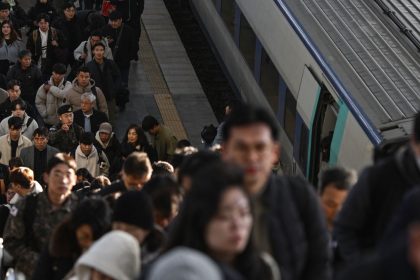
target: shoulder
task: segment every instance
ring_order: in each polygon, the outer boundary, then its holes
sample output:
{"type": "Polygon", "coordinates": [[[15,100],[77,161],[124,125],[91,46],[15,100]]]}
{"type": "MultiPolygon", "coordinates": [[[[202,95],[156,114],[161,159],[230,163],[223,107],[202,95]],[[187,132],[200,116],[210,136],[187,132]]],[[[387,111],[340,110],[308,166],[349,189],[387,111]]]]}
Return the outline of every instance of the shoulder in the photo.
{"type": "Polygon", "coordinates": [[[24,144],[30,144],[32,147],[32,141],[28,138],[26,136],[22,135],[22,139],[24,144]]]}
{"type": "Polygon", "coordinates": [[[27,155],[27,154],[32,152],[33,150],[33,146],[28,146],[30,147],[24,147],[21,151],[20,155],[21,157],[27,155]]]}

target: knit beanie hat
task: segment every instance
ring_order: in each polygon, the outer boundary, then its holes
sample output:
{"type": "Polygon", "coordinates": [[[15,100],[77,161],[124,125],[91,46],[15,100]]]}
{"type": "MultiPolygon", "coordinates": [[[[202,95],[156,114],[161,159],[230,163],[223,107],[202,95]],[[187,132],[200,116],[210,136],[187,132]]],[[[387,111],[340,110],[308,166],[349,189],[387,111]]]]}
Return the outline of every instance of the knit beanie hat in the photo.
{"type": "Polygon", "coordinates": [[[139,227],[146,230],[150,230],[153,229],[154,223],[152,203],[150,199],[147,194],[143,191],[128,191],[119,197],[115,204],[113,222],[122,222],[139,227]]]}

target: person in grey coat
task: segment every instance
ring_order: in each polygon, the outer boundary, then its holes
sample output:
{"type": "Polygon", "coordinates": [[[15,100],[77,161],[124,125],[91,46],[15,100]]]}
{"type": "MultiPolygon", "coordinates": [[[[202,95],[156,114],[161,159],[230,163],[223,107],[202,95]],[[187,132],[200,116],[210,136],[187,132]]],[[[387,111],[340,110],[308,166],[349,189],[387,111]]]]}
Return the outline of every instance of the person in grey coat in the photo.
{"type": "Polygon", "coordinates": [[[23,42],[12,25],[11,22],[6,20],[6,21],[1,22],[0,27],[1,27],[0,38],[0,73],[7,75],[9,67],[17,63],[18,59],[18,55],[20,51],[26,49],[23,42]]]}
{"type": "Polygon", "coordinates": [[[25,136],[30,139],[32,136],[35,129],[38,128],[38,124],[35,119],[31,117],[26,113],[27,107],[26,103],[23,99],[19,98],[11,103],[11,108],[12,112],[11,116],[4,118],[0,123],[0,136],[6,135],[9,131],[8,120],[12,117],[19,117],[22,121],[22,129],[21,134],[25,136]]]}
{"type": "Polygon", "coordinates": [[[34,172],[35,180],[39,182],[43,182],[43,178],[42,174],[46,171],[48,161],[56,154],[59,153],[59,150],[53,147],[48,145],[48,130],[45,128],[38,128],[34,131],[32,139],[34,144],[35,145],[22,149],[20,156],[25,166],[33,170],[34,172]]]}

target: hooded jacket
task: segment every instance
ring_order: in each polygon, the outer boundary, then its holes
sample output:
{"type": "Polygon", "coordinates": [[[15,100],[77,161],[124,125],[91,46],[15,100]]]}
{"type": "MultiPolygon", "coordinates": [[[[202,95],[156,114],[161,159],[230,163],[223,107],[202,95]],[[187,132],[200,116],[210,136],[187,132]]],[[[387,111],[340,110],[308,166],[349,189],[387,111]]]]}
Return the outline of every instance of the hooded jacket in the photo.
{"type": "Polygon", "coordinates": [[[46,124],[53,125],[59,121],[57,113],[57,109],[64,104],[65,100],[65,93],[71,88],[72,84],[68,81],[62,80],[58,86],[54,86],[51,77],[48,83],[52,86],[47,94],[44,89],[44,85],[41,85],[38,90],[36,95],[35,102],[36,108],[46,124]]]}
{"type": "Polygon", "coordinates": [[[75,160],[78,168],[85,168],[91,173],[94,178],[101,175],[108,176],[109,168],[109,162],[105,154],[101,151],[100,155],[97,150],[93,144],[91,153],[87,157],[81,150],[80,145],[76,148],[75,155],[75,160]],[[103,168],[99,168],[102,164],[103,168]]]}
{"type": "MultiPolygon", "coordinates": [[[[83,41],[74,51],[74,57],[77,61],[81,61],[80,58],[83,53],[85,53],[86,57],[83,62],[86,64],[91,61],[92,61],[93,57],[92,50],[92,46],[90,40],[90,36],[87,41],[83,41]]],[[[111,49],[108,44],[108,42],[105,38],[100,41],[105,45],[105,50],[104,57],[108,59],[113,60],[112,50],[111,49]]]]}
{"type": "MultiPolygon", "coordinates": [[[[25,136],[29,139],[32,139],[33,133],[38,127],[38,125],[36,121],[25,113],[25,114],[22,127],[21,134],[25,136]],[[29,120],[32,119],[31,121],[29,120]]],[[[6,135],[9,132],[8,121],[12,116],[9,116],[1,121],[0,124],[0,136],[6,135]]]]}
{"type": "MultiPolygon", "coordinates": [[[[81,94],[88,92],[92,92],[92,89],[95,85],[95,81],[91,78],[90,83],[87,87],[83,88],[78,84],[77,79],[74,79],[70,88],[65,91],[66,103],[72,105],[74,111],[81,109],[81,94]]],[[[108,117],[108,109],[106,100],[104,95],[101,89],[95,86],[96,92],[96,101],[94,105],[95,109],[105,113],[108,117]]]]}
{"type": "Polygon", "coordinates": [[[99,131],[98,131],[95,136],[95,146],[99,146],[106,155],[108,159],[110,164],[110,168],[109,173],[111,175],[120,171],[122,166],[122,160],[121,145],[116,136],[114,133],[112,133],[110,139],[107,143],[103,143],[100,138],[99,135],[99,131]]]}
{"type": "Polygon", "coordinates": [[[89,280],[91,276],[91,270],[92,268],[114,279],[125,280],[137,279],[140,268],[140,251],[138,241],[131,235],[125,232],[116,230],[105,235],[95,243],[93,245],[77,262],[75,266],[77,280],[89,280]]]}
{"type": "MultiPolygon", "coordinates": [[[[0,163],[7,165],[9,164],[9,160],[11,159],[11,142],[9,134],[0,137],[0,151],[2,155],[0,159],[0,163]]],[[[31,146],[32,144],[31,140],[30,140],[26,137],[22,135],[21,135],[18,141],[18,144],[16,152],[16,156],[19,156],[22,149],[31,146]]]]}

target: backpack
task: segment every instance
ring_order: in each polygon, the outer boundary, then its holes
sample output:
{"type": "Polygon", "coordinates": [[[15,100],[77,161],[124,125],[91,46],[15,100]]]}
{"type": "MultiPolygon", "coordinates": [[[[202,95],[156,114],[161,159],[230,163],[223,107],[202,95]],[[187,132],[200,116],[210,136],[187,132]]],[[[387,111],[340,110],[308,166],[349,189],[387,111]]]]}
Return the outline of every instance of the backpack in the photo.
{"type": "Polygon", "coordinates": [[[203,143],[207,145],[211,145],[213,142],[217,134],[217,128],[212,124],[211,124],[207,126],[204,126],[201,132],[201,136],[203,143]]]}
{"type": "Polygon", "coordinates": [[[97,110],[100,111],[99,103],[97,93],[96,86],[92,86],[91,89],[92,94],[97,98],[95,99],[96,101],[97,110]]]}

